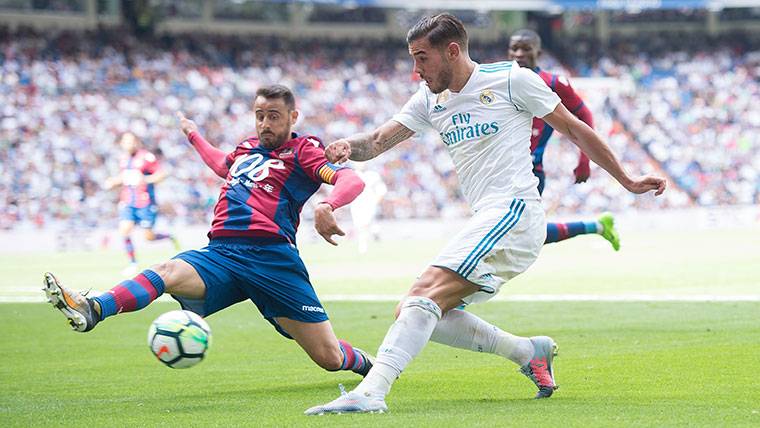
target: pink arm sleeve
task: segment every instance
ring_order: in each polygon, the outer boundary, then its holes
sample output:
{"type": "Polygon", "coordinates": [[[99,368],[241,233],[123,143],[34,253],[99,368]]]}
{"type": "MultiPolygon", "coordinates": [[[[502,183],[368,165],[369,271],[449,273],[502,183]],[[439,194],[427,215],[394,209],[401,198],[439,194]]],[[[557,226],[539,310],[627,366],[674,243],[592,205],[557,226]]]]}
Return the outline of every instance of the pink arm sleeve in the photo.
{"type": "Polygon", "coordinates": [[[327,203],[335,210],[350,203],[363,191],[365,184],[361,178],[352,170],[347,168],[338,170],[335,176],[334,188],[329,197],[322,203],[327,203]]]}
{"type": "Polygon", "coordinates": [[[226,153],[212,145],[197,132],[191,132],[188,136],[188,140],[200,155],[203,161],[221,178],[226,178],[228,173],[229,169],[226,163],[226,153]]]}

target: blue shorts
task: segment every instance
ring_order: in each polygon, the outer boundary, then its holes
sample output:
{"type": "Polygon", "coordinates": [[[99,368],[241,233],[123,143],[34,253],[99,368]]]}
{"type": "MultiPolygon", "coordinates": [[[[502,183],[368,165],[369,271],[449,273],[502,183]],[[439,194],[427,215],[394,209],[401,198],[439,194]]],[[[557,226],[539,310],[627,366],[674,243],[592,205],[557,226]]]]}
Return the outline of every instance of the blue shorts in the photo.
{"type": "Polygon", "coordinates": [[[147,229],[151,229],[154,227],[158,213],[158,205],[152,204],[142,208],[138,208],[133,206],[125,206],[121,208],[120,219],[133,222],[143,228],[147,229]]]}
{"type": "Polygon", "coordinates": [[[205,299],[191,299],[177,296],[173,296],[185,309],[190,310],[204,317],[226,308],[236,303],[249,299],[256,305],[263,316],[285,337],[293,338],[275,322],[274,317],[283,317],[301,322],[316,323],[326,321],[328,317],[309,280],[308,273],[296,247],[286,242],[272,242],[243,238],[218,238],[210,241],[209,245],[202,249],[183,252],[174,257],[189,263],[194,268],[205,283],[206,289],[205,299]]]}

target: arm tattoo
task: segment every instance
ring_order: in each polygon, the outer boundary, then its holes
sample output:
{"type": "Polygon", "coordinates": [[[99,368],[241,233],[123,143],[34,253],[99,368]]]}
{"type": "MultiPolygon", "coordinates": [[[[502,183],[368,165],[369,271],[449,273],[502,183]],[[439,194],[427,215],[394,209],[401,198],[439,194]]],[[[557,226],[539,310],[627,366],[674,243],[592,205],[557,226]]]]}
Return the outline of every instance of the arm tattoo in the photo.
{"type": "Polygon", "coordinates": [[[415,132],[405,127],[401,127],[398,131],[381,139],[375,139],[372,133],[366,133],[358,134],[347,139],[351,146],[351,154],[350,159],[357,161],[365,161],[371,159],[388,150],[401,142],[411,138],[415,132]]]}
{"type": "Polygon", "coordinates": [[[351,151],[350,159],[356,161],[365,161],[375,157],[372,153],[372,134],[368,133],[360,133],[347,138],[345,139],[350,143],[351,151]]]}

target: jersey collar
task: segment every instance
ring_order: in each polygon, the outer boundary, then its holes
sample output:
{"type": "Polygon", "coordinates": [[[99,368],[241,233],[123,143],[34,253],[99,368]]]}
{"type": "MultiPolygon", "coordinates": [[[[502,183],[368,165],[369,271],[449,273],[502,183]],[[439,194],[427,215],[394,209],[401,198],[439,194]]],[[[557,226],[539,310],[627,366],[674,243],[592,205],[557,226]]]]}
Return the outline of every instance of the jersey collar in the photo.
{"type": "Polygon", "coordinates": [[[480,67],[479,63],[475,62],[475,67],[474,67],[472,72],[467,81],[460,91],[458,92],[448,91],[450,92],[452,96],[456,96],[460,94],[465,93],[468,91],[469,87],[473,85],[473,81],[474,81],[480,67]]]}

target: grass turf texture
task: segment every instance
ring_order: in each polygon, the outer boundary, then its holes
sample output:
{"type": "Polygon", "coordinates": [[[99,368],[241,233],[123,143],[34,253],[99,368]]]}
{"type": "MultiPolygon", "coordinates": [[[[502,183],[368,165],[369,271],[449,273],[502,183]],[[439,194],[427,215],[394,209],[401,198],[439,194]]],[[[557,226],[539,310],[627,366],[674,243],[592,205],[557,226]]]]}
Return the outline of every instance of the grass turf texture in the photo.
{"type": "MultiPolygon", "coordinates": [[[[209,317],[214,336],[207,361],[190,370],[172,370],[155,361],[145,342],[149,323],[161,313],[177,308],[177,304],[156,302],[143,311],[110,319],[88,334],[71,333],[62,315],[45,304],[0,304],[0,321],[3,328],[3,362],[0,366],[0,426],[523,426],[543,425],[580,426],[760,426],[760,322],[760,303],[491,302],[469,309],[509,331],[523,335],[550,334],[561,344],[556,373],[561,388],[551,400],[533,401],[534,387],[512,364],[495,357],[430,344],[397,383],[388,400],[391,414],[303,417],[302,410],[337,397],[339,382],[350,388],[360,380],[351,373],[326,373],[311,363],[297,345],[280,337],[248,302],[209,317]]],[[[621,253],[613,253],[599,237],[583,237],[545,248],[538,262],[500,294],[595,294],[712,295],[758,294],[757,230],[624,234],[621,253]]],[[[336,249],[322,244],[303,245],[302,252],[320,294],[400,294],[443,243],[439,242],[382,242],[360,259],[348,241],[336,249]]],[[[0,258],[0,296],[40,296],[41,272],[52,269],[68,286],[107,289],[118,281],[125,256],[116,251],[90,253],[3,254],[0,258]]],[[[374,353],[390,323],[394,303],[327,302],[337,334],[374,353]]],[[[168,245],[137,248],[146,266],[174,255],[168,245]]]]}
{"type": "MultiPolygon", "coordinates": [[[[550,333],[561,344],[556,366],[560,389],[551,400],[531,400],[535,387],[516,371],[516,366],[497,357],[430,344],[400,378],[388,400],[391,414],[303,417],[305,408],[333,399],[338,394],[337,383],[353,386],[360,380],[351,373],[327,373],[314,366],[293,342],[282,339],[247,302],[208,318],[215,336],[206,361],[189,370],[172,370],[156,362],[146,346],[146,329],[154,317],[177,306],[158,302],[144,311],[110,319],[88,334],[71,333],[62,316],[43,304],[5,304],[0,307],[0,321],[4,327],[4,361],[0,368],[0,426],[88,425],[92,426],[530,426],[536,423],[567,426],[679,425],[702,426],[747,426],[760,424],[760,396],[757,381],[760,328],[757,323],[760,303],[491,303],[472,310],[512,331],[528,335],[550,333]]],[[[333,318],[336,332],[359,346],[373,350],[384,336],[394,304],[336,302],[326,305],[333,318]]]]}

